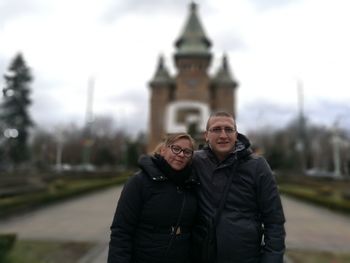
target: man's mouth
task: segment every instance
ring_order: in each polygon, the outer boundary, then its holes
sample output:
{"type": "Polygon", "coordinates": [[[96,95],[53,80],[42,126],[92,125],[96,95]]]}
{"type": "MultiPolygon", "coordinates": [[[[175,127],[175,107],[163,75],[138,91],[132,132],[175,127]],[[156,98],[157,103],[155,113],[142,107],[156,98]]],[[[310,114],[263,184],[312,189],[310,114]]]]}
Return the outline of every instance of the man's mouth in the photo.
{"type": "Polygon", "coordinates": [[[226,141],[220,141],[216,144],[220,144],[220,145],[224,144],[228,144],[230,142],[226,141]]]}

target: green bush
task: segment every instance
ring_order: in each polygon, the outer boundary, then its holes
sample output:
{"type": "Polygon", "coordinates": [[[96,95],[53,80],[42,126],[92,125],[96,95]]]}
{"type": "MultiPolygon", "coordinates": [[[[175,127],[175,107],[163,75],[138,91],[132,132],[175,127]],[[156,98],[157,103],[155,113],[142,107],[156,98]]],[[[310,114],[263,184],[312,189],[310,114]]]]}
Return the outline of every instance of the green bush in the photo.
{"type": "Polygon", "coordinates": [[[113,177],[103,177],[81,178],[61,178],[56,180],[52,180],[48,185],[47,190],[35,193],[31,193],[26,195],[14,196],[10,198],[6,198],[0,199],[0,217],[7,216],[14,213],[32,209],[44,205],[62,200],[94,191],[100,190],[108,187],[124,183],[130,175],[130,173],[126,173],[119,176],[113,177]]]}
{"type": "Polygon", "coordinates": [[[322,186],[320,187],[316,190],[318,195],[323,196],[330,196],[332,195],[334,191],[331,187],[327,186],[322,186]]]}
{"type": "Polygon", "coordinates": [[[336,198],[334,195],[321,195],[316,191],[307,187],[303,187],[299,185],[285,184],[287,185],[279,185],[279,189],[281,193],[295,197],[305,201],[311,202],[334,210],[350,213],[350,204],[349,200],[336,198]]]}
{"type": "Polygon", "coordinates": [[[0,262],[4,262],[3,261],[14,245],[14,244],[16,240],[16,234],[10,233],[12,234],[0,234],[0,262]]]}
{"type": "Polygon", "coordinates": [[[343,190],[341,194],[342,198],[345,200],[350,200],[350,190],[343,190]]]}

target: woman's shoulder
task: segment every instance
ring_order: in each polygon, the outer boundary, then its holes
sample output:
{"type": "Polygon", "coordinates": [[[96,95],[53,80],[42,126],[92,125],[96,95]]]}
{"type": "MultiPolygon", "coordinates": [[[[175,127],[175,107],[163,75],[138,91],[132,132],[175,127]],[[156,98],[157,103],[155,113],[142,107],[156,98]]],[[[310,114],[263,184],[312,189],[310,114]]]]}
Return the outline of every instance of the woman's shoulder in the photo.
{"type": "Polygon", "coordinates": [[[165,176],[157,174],[157,173],[152,174],[143,170],[144,169],[140,169],[140,170],[133,174],[128,180],[129,183],[141,185],[153,185],[156,183],[160,182],[167,181],[167,179],[165,176]]]}
{"type": "Polygon", "coordinates": [[[125,186],[136,186],[144,184],[147,179],[147,175],[141,170],[140,170],[136,172],[128,178],[125,184],[125,186]]]}

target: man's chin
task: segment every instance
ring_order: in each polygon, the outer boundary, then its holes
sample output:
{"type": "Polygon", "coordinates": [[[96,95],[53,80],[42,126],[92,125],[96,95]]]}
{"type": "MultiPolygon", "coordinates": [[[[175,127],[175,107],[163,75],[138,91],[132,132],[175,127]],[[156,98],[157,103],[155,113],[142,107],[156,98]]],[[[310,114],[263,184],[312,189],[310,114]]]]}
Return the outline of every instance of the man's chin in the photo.
{"type": "Polygon", "coordinates": [[[224,146],[218,147],[216,148],[218,149],[216,149],[218,153],[222,154],[220,155],[225,154],[229,154],[232,148],[231,147],[227,145],[228,146],[222,147],[224,146]]]}

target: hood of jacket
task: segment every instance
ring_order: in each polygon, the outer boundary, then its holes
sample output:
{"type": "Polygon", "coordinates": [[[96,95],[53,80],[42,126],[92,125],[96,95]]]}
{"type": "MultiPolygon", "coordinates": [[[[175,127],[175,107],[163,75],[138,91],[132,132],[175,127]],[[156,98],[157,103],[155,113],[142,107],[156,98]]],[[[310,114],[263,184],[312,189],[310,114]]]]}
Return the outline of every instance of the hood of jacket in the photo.
{"type": "MultiPolygon", "coordinates": [[[[163,172],[157,167],[152,159],[156,158],[155,156],[149,155],[141,155],[138,161],[138,165],[141,170],[154,181],[167,181],[169,180],[167,176],[163,174],[163,172]]],[[[185,182],[185,186],[190,186],[199,184],[199,183],[196,177],[191,173],[185,182]]]]}
{"type": "Polygon", "coordinates": [[[155,181],[164,181],[168,180],[167,178],[161,171],[154,163],[152,160],[152,158],[156,158],[154,156],[146,155],[141,155],[139,159],[138,160],[138,165],[141,170],[145,172],[145,174],[155,181]]]}

